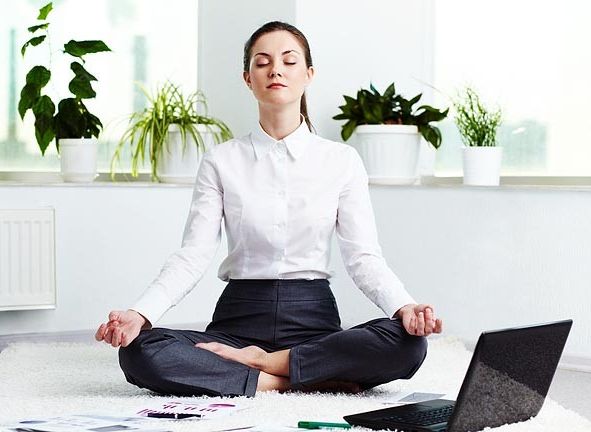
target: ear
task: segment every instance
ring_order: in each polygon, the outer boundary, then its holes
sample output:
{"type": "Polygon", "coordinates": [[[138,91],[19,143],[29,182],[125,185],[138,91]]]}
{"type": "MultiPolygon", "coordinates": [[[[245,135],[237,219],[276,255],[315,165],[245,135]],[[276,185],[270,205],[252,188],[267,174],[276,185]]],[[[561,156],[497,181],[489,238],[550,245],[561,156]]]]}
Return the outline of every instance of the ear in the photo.
{"type": "Polygon", "coordinates": [[[250,76],[249,72],[244,71],[243,74],[243,78],[246,84],[250,89],[251,87],[251,83],[250,76]]]}
{"type": "Polygon", "coordinates": [[[311,83],[313,79],[315,74],[315,70],[314,67],[310,66],[307,70],[307,74],[306,85],[307,85],[311,83]]]}

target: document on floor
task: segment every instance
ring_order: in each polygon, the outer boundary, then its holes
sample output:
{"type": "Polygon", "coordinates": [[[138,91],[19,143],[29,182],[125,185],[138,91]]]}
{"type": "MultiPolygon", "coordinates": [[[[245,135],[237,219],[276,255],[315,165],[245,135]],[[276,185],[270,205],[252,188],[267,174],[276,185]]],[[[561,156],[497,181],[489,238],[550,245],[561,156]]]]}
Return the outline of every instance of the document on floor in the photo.
{"type": "Polygon", "coordinates": [[[244,404],[239,405],[227,399],[217,398],[212,398],[208,399],[181,399],[158,401],[152,402],[144,405],[135,410],[132,415],[146,417],[150,416],[157,417],[161,415],[176,414],[180,416],[191,415],[193,419],[208,419],[221,417],[229,415],[247,408],[244,404]]]}
{"type": "Polygon", "coordinates": [[[67,416],[63,416],[43,418],[32,418],[19,421],[12,424],[7,424],[0,427],[0,431],[21,432],[69,432],[73,431],[112,432],[121,431],[154,432],[170,432],[170,429],[162,427],[162,423],[151,419],[144,419],[136,417],[120,417],[85,415],[71,415],[67,416]]]}

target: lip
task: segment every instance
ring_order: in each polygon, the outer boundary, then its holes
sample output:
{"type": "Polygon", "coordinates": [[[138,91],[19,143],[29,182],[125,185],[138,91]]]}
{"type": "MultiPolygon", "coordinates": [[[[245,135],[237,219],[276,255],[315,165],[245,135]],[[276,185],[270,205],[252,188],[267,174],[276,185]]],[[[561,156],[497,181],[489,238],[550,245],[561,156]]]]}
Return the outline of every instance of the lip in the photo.
{"type": "Polygon", "coordinates": [[[279,83],[273,83],[266,87],[270,89],[277,88],[282,88],[287,87],[286,85],[279,83]]]}

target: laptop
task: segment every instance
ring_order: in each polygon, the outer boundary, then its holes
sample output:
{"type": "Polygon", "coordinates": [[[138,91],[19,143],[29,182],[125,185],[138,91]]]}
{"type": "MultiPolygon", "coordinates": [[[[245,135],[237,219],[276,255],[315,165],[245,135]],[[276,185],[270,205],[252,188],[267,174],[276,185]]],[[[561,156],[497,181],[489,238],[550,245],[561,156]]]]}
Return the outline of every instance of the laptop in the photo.
{"type": "Polygon", "coordinates": [[[468,369],[456,401],[440,399],[349,415],[343,417],[349,424],[374,429],[387,429],[408,432],[468,432],[528,420],[538,414],[547,394],[572,325],[572,319],[550,323],[485,332],[480,335],[468,369]]]}

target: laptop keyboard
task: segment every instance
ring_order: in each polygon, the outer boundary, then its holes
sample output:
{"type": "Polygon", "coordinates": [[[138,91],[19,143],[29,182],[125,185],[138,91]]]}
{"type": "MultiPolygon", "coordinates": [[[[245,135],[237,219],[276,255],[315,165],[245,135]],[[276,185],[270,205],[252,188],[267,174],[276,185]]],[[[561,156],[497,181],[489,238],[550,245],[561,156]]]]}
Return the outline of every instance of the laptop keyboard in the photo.
{"type": "Polygon", "coordinates": [[[453,410],[454,405],[450,405],[438,409],[408,413],[400,415],[395,415],[382,418],[382,420],[391,421],[399,423],[403,423],[424,426],[447,422],[453,410]]]}

